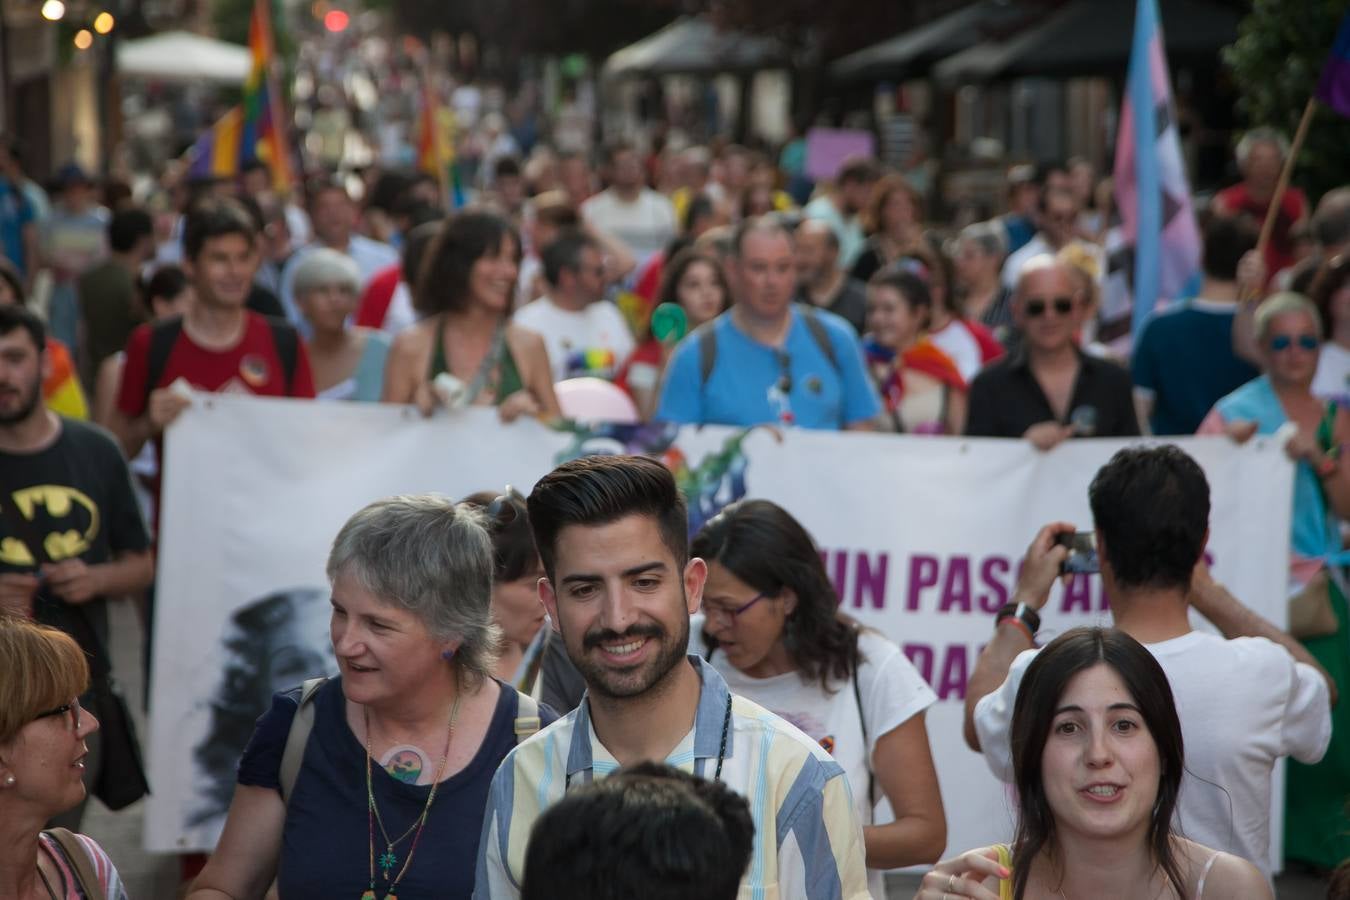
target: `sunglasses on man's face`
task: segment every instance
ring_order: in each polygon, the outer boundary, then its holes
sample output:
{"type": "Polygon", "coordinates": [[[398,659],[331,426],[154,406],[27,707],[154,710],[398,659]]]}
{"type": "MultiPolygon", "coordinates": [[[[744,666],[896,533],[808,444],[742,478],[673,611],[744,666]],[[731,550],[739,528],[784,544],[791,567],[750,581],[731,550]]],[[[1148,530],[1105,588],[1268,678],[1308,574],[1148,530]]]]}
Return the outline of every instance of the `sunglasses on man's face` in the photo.
{"type": "Polygon", "coordinates": [[[1295,335],[1281,334],[1272,337],[1269,342],[1270,350],[1277,352],[1285,351],[1295,344],[1301,349],[1309,352],[1314,351],[1318,348],[1319,342],[1315,336],[1308,334],[1295,335]]]}
{"type": "Polygon", "coordinates": [[[1037,318],[1045,314],[1048,308],[1053,308],[1056,313],[1061,316],[1068,316],[1073,310],[1073,298],[1069,296],[1060,296],[1049,300],[1042,298],[1029,298],[1025,303],[1024,308],[1027,316],[1031,318],[1037,318]]]}

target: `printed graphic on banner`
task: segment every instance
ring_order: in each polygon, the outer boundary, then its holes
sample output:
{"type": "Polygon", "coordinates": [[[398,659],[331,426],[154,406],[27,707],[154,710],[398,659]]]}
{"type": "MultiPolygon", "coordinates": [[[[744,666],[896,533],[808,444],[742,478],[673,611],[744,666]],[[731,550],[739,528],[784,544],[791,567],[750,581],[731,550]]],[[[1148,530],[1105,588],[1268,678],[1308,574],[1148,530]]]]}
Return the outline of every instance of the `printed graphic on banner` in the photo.
{"type": "MultiPolygon", "coordinates": [[[[992,615],[1012,594],[1024,549],[1039,526],[1058,519],[1091,529],[1086,486],[1121,442],[1081,439],[1040,455],[1023,442],[711,427],[603,426],[551,430],[531,420],[503,426],[491,409],[472,409],[422,420],[401,408],[377,404],[332,405],[252,397],[214,396],[190,408],[168,433],[158,590],[149,762],[156,776],[147,812],[146,846],[157,851],[207,850],[217,841],[233,787],[235,764],[271,694],[333,670],[325,560],[336,530],[360,507],[382,496],[433,491],[456,497],[511,484],[524,492],[559,462],[594,453],[644,453],[663,460],[687,496],[694,530],[735,500],[759,496],[780,503],[811,530],[846,611],[899,645],[940,697],[926,721],[949,818],[949,846],[977,846],[1011,837],[1007,791],[961,739],[961,715],[966,681],[992,631],[992,615]]],[[[1206,470],[1213,499],[1210,548],[1217,576],[1266,618],[1283,622],[1292,471],[1279,448],[1259,438],[1240,448],[1221,438],[1180,441],[1206,470]]],[[[1054,592],[1044,613],[1043,638],[1075,625],[1106,622],[1109,604],[1097,575],[1077,575],[1054,592]]]]}

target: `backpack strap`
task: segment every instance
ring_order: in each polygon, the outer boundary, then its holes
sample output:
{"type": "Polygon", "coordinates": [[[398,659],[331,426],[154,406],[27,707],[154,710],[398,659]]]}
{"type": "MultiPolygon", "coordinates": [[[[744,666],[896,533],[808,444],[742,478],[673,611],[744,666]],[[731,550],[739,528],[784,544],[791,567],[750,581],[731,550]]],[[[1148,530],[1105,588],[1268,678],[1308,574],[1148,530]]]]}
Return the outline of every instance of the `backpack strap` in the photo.
{"type": "Polygon", "coordinates": [[[144,401],[148,409],[150,393],[157,389],[166,369],[169,357],[182,331],[182,316],[178,315],[152,325],[147,358],[147,371],[144,401]]]}
{"type": "Polygon", "coordinates": [[[279,780],[283,802],[288,804],[298,777],[303,761],[304,752],[315,721],[315,708],[312,700],[316,693],[327,681],[328,677],[319,677],[306,680],[303,684],[298,706],[287,736],[279,771],[279,780]]]}
{"type": "Polygon", "coordinates": [[[266,317],[272,336],[275,348],[282,366],[285,394],[290,396],[294,383],[294,376],[297,364],[299,339],[297,331],[289,322],[271,316],[266,317]]]}
{"type": "Polygon", "coordinates": [[[76,834],[65,828],[51,828],[43,832],[56,843],[72,868],[76,879],[85,897],[94,898],[103,896],[104,890],[88,852],[76,834]]]}
{"type": "Polygon", "coordinates": [[[517,691],[518,701],[517,716],[514,723],[514,728],[517,745],[539,731],[541,727],[541,720],[537,701],[527,693],[517,691]]]}
{"type": "Polygon", "coordinates": [[[827,329],[815,307],[807,304],[799,304],[803,320],[813,338],[837,374],[842,374],[836,351],[827,329]]]}

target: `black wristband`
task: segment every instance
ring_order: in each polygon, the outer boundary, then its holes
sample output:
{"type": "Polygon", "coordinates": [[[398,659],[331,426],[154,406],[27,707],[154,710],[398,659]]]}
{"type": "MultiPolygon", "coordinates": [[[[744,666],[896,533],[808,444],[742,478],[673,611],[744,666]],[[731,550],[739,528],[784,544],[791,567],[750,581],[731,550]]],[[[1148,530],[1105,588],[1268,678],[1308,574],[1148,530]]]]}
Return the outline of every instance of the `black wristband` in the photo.
{"type": "Polygon", "coordinates": [[[1024,623],[1034,636],[1039,630],[1041,620],[1037,611],[1025,603],[1016,603],[1010,602],[1001,607],[996,614],[996,627],[1006,618],[1015,618],[1024,623]]]}

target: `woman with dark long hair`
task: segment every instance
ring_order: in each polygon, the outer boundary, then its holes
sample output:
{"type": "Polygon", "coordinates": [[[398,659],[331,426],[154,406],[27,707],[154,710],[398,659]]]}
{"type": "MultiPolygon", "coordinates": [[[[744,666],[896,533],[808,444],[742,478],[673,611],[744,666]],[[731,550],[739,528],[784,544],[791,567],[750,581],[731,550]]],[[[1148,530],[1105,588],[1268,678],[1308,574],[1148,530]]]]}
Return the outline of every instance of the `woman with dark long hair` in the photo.
{"type": "Polygon", "coordinates": [[[870,888],[874,896],[885,897],[882,870],[936,860],[946,842],[945,814],[926,732],[925,711],[937,698],[897,646],[839,611],[837,595],[810,535],[789,513],[767,500],[749,500],[730,505],[696,535],[690,551],[709,564],[702,614],[694,619],[691,644],[703,650],[734,692],[746,696],[796,725],[830,752],[847,773],[864,834],[870,888]],[[878,822],[875,806],[884,796],[895,814],[878,822]]]}
{"type": "Polygon", "coordinates": [[[1018,802],[1018,822],[1013,844],[981,848],[939,863],[924,879],[915,900],[1038,900],[1156,898],[1243,898],[1249,900],[1272,897],[1270,886],[1255,866],[1239,857],[1196,844],[1173,832],[1171,824],[1184,773],[1183,738],[1174,700],[1163,668],[1144,646],[1120,630],[1086,626],[1065,632],[1040,651],[1028,668],[1015,700],[1010,737],[1018,802]]]}
{"type": "Polygon", "coordinates": [[[386,365],[382,401],[415,404],[427,416],[439,405],[454,407],[480,405],[497,407],[503,420],[510,421],[524,414],[551,419],[559,414],[547,353],[541,337],[509,321],[521,254],[519,238],[506,220],[485,212],[461,212],[447,219],[426,253],[419,273],[406,273],[414,288],[414,306],[423,319],[394,338],[386,365]]]}

